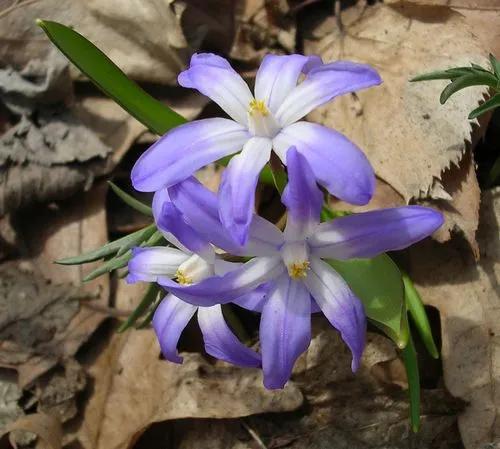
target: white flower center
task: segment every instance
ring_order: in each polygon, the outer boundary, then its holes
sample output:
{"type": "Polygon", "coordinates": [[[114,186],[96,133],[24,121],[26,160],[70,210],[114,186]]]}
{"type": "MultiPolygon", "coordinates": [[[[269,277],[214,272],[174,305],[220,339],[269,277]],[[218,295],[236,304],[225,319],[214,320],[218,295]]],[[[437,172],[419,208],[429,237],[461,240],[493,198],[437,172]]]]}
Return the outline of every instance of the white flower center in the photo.
{"type": "Polygon", "coordinates": [[[306,278],[310,268],[309,255],[309,250],[305,241],[297,241],[293,242],[286,242],[283,246],[281,251],[284,264],[286,265],[289,276],[294,280],[298,280],[306,278]]]}
{"type": "Polygon", "coordinates": [[[192,284],[200,281],[214,274],[213,265],[209,264],[202,258],[194,253],[189,259],[184,262],[179,266],[175,275],[176,280],[179,284],[186,285],[192,284]]]}
{"type": "Polygon", "coordinates": [[[254,99],[250,101],[248,111],[248,118],[249,130],[254,136],[274,138],[280,132],[280,127],[273,115],[266,106],[263,100],[258,100],[254,99]]]}

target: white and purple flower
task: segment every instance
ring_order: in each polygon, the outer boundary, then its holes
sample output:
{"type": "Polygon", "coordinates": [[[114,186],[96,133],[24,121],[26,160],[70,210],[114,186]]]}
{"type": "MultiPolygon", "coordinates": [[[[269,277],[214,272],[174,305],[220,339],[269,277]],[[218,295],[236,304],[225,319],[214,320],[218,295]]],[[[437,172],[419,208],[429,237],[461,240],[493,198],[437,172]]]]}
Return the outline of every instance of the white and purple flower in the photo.
{"type": "MultiPolygon", "coordinates": [[[[248,248],[236,250],[256,257],[222,276],[212,276],[192,285],[181,285],[168,278],[158,278],[159,283],[187,302],[204,307],[232,301],[236,298],[244,298],[236,302],[245,307],[261,312],[260,337],[265,387],[270,388],[282,388],[290,377],[295,360],[308,348],[311,336],[310,313],[320,310],[339,332],[353,354],[352,369],[358,368],[364,347],[366,322],[363,306],[342,278],[323,258],[332,259],[369,258],[387,251],[402,249],[428,236],[441,226],[444,217],[433,209],[417,206],[411,206],[379,210],[351,215],[320,223],[319,218],[324,198],[317,185],[314,171],[304,154],[292,147],[286,153],[289,181],[282,198],[288,213],[286,228],[283,232],[262,218],[254,215],[249,226],[248,248]],[[264,294],[244,296],[265,285],[264,294]]],[[[200,235],[224,249],[228,238],[218,219],[214,196],[192,178],[168,190],[172,203],[183,214],[186,224],[200,235]]]]}
{"type": "Polygon", "coordinates": [[[190,67],[178,76],[180,86],[196,89],[216,102],[232,119],[216,118],[194,121],[178,127],[167,133],[142,155],[132,170],[132,183],[137,190],[153,192],[179,183],[207,164],[240,151],[239,155],[232,158],[224,174],[219,192],[219,217],[233,240],[242,245],[246,243],[254,209],[255,190],[259,174],[274,151],[286,166],[287,151],[292,145],[307,159],[315,179],[333,195],[352,204],[366,204],[373,194],[375,183],[374,173],[367,159],[357,146],[340,133],[320,125],[299,120],[312,110],[340,95],[380,84],[381,80],[376,70],[367,65],[344,61],[325,64],[316,56],[291,55],[283,56],[269,55],[265,57],[258,71],[253,95],[247,85],[224,58],[211,54],[196,54],[192,56],[190,67]],[[298,82],[302,74],[304,79],[298,82]]]}
{"type": "MultiPolygon", "coordinates": [[[[191,285],[214,275],[222,275],[233,269],[237,268],[238,264],[226,262],[218,258],[212,245],[186,223],[183,216],[170,201],[166,190],[156,193],[153,203],[153,211],[157,226],[169,242],[177,247],[162,247],[134,248],[132,257],[128,265],[129,273],[126,280],[130,283],[141,281],[150,282],[157,282],[159,278],[173,277],[182,285],[191,285]]],[[[220,303],[207,307],[198,307],[187,302],[170,293],[162,301],[155,312],[152,324],[157,336],[164,357],[171,362],[181,363],[182,359],[177,353],[177,345],[182,332],[195,313],[203,336],[206,352],[217,358],[240,366],[251,367],[261,367],[261,356],[240,342],[225,322],[220,303]]],[[[251,291],[240,298],[241,304],[258,302],[266,291],[264,287],[251,291]]]]}

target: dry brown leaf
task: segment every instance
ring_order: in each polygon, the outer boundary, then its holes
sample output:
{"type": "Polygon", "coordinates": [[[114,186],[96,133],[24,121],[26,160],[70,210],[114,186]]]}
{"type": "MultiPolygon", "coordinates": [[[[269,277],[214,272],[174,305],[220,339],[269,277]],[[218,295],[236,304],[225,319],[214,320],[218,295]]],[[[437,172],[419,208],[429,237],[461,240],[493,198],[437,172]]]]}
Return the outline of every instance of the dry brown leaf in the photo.
{"type": "MultiPolygon", "coordinates": [[[[107,186],[101,183],[88,192],[77,195],[70,200],[53,207],[46,205],[30,210],[29,214],[19,217],[19,231],[37,273],[56,284],[66,283],[80,286],[86,273],[96,267],[97,263],[88,264],[84,267],[55,265],[54,261],[61,258],[76,255],[100,247],[107,242],[106,219],[104,208],[107,186]]],[[[65,328],[58,329],[49,341],[45,342],[39,355],[34,355],[17,367],[20,385],[25,386],[49,369],[59,360],[73,356],[82,344],[88,339],[106,316],[82,306],[65,328]]],[[[79,295],[87,297],[94,304],[104,306],[108,304],[109,296],[109,279],[105,275],[85,284],[79,290],[79,295]]]]}
{"type": "MultiPolygon", "coordinates": [[[[58,0],[43,0],[20,5],[9,13],[0,18],[0,59],[7,65],[22,67],[32,59],[45,57],[52,45],[35,24],[35,19],[40,18],[57,21],[74,28],[97,45],[123,70],[130,76],[139,80],[172,84],[176,84],[177,74],[184,66],[192,52],[205,45],[220,51],[227,50],[231,44],[234,31],[232,23],[233,17],[232,1],[224,0],[209,3],[198,1],[159,0],[147,1],[136,0],[124,2],[117,0],[92,0],[88,1],[74,0],[66,1],[62,9],[58,0]]],[[[72,69],[75,76],[82,76],[76,69],[72,69]]]]}
{"type": "MultiPolygon", "coordinates": [[[[30,432],[36,434],[44,443],[46,449],[62,449],[62,429],[58,419],[50,415],[42,413],[37,413],[21,417],[13,423],[7,425],[5,429],[2,430],[0,437],[1,437],[9,433],[21,431],[30,432]]],[[[10,444],[15,448],[17,448],[16,440],[14,440],[11,433],[9,437],[10,444]]]]}
{"type": "Polygon", "coordinates": [[[481,40],[486,50],[491,52],[498,57],[500,53],[500,3],[496,0],[402,0],[409,3],[434,6],[438,5],[451,7],[463,15],[476,36],[481,40]]]}
{"type": "Polygon", "coordinates": [[[499,239],[500,207],[500,189],[483,192],[480,214],[480,224],[477,236],[481,257],[477,264],[457,240],[441,245],[428,241],[416,246],[410,250],[410,273],[425,302],[438,308],[441,314],[442,338],[442,353],[445,383],[450,393],[470,403],[459,419],[459,427],[466,449],[483,448],[500,440],[500,394],[498,388],[500,377],[500,314],[499,310],[500,248],[499,239]]]}
{"type": "Polygon", "coordinates": [[[349,8],[343,14],[345,33],[340,32],[331,16],[314,28],[305,39],[305,52],[320,54],[324,60],[350,59],[371,64],[379,71],[384,81],[384,85],[363,91],[355,96],[342,96],[333,103],[312,113],[310,118],[330,126],[344,133],[364,150],[375,168],[376,174],[396,190],[407,202],[414,198],[434,197],[433,182],[440,179],[442,172],[462,159],[467,141],[471,141],[471,126],[466,117],[482,98],[483,88],[467,89],[454,96],[443,107],[439,103],[439,94],[447,82],[409,83],[408,79],[417,74],[472,62],[485,63],[485,52],[480,43],[470,32],[464,19],[459,13],[443,7],[426,7],[401,3],[389,6],[378,3],[373,6],[349,8]]]}

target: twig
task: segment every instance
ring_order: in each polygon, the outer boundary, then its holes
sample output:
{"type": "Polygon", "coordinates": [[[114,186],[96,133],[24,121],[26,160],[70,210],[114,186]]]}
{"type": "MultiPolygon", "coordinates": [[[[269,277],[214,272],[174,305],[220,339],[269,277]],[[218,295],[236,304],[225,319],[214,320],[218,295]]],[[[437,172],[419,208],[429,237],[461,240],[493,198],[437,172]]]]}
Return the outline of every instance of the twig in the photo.
{"type": "Polygon", "coordinates": [[[341,12],[341,0],[334,0],[334,8],[335,20],[338,28],[341,34],[344,34],[344,26],[342,21],[341,12]]]}
{"type": "Polygon", "coordinates": [[[241,420],[242,424],[259,447],[261,449],[268,449],[267,447],[259,436],[256,432],[256,431],[251,428],[244,420],[241,420]]]}

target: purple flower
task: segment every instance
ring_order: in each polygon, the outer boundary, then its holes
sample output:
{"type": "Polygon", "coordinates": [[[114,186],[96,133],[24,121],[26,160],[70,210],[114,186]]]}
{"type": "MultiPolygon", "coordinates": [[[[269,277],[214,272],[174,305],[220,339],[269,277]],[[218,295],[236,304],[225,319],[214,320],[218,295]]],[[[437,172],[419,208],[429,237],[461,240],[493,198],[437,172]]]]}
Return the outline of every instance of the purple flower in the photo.
{"type": "MultiPolygon", "coordinates": [[[[247,307],[262,311],[260,333],[264,383],[267,388],[282,388],[290,377],[295,360],[309,346],[311,335],[310,313],[319,308],[339,333],[353,354],[352,369],[358,368],[364,347],[366,320],[362,304],[342,278],[323,258],[332,259],[369,258],[387,251],[402,249],[426,237],[440,227],[443,222],[442,215],[430,208],[411,206],[379,210],[346,216],[324,223],[318,223],[324,197],[317,185],[313,170],[303,154],[292,147],[286,152],[289,181],[282,198],[288,212],[287,224],[283,234],[269,222],[264,226],[260,217],[251,221],[249,241],[253,246],[255,258],[223,276],[213,276],[191,286],[182,286],[168,279],[161,278],[157,281],[188,302],[204,306],[230,301],[266,283],[269,293],[242,303],[247,307]],[[256,245],[256,241],[262,242],[262,253],[256,245]]],[[[190,205],[200,198],[193,182],[170,190],[172,201],[185,215],[188,223],[202,233],[211,232],[218,239],[218,227],[206,228],[204,216],[215,213],[204,207],[196,209],[190,205]]]]}
{"type": "Polygon", "coordinates": [[[260,172],[269,159],[272,149],[286,165],[288,148],[293,145],[307,159],[316,180],[332,194],[352,204],[366,204],[372,196],[375,183],[374,173],[364,154],[342,134],[322,126],[299,120],[312,110],[340,95],[379,84],[381,80],[377,72],[369,66],[342,60],[324,65],[318,56],[291,55],[283,56],[268,55],[264,58],[256,77],[254,97],[247,85],[224,58],[211,54],[196,54],[192,57],[190,67],[178,76],[180,86],[196,89],[213,100],[233,119],[215,118],[195,121],[178,127],[166,134],[143,154],[132,169],[132,183],[138,191],[156,191],[182,181],[207,164],[242,150],[240,154],[232,158],[223,176],[219,192],[219,213],[222,223],[236,242],[245,245],[253,212],[256,186],[260,172]],[[298,84],[301,73],[306,77],[298,84]]]}
{"type": "MultiPolygon", "coordinates": [[[[140,281],[155,282],[160,278],[173,277],[182,285],[195,284],[201,280],[214,275],[222,275],[237,268],[239,264],[225,262],[216,256],[213,246],[185,222],[183,216],[169,200],[167,192],[159,192],[154,196],[153,209],[156,223],[168,241],[179,248],[165,247],[134,248],[132,257],[128,265],[129,274],[126,280],[131,283],[140,281]]],[[[162,301],[154,314],[153,325],[163,354],[167,360],[181,364],[182,359],[177,352],[177,344],[182,332],[192,317],[197,313],[198,322],[202,332],[207,353],[215,357],[240,366],[261,367],[261,358],[259,354],[242,344],[232,332],[225,322],[220,304],[203,307],[193,305],[172,294],[168,294],[162,301]]],[[[260,301],[267,291],[265,286],[248,292],[238,299],[243,306],[260,301]]]]}

